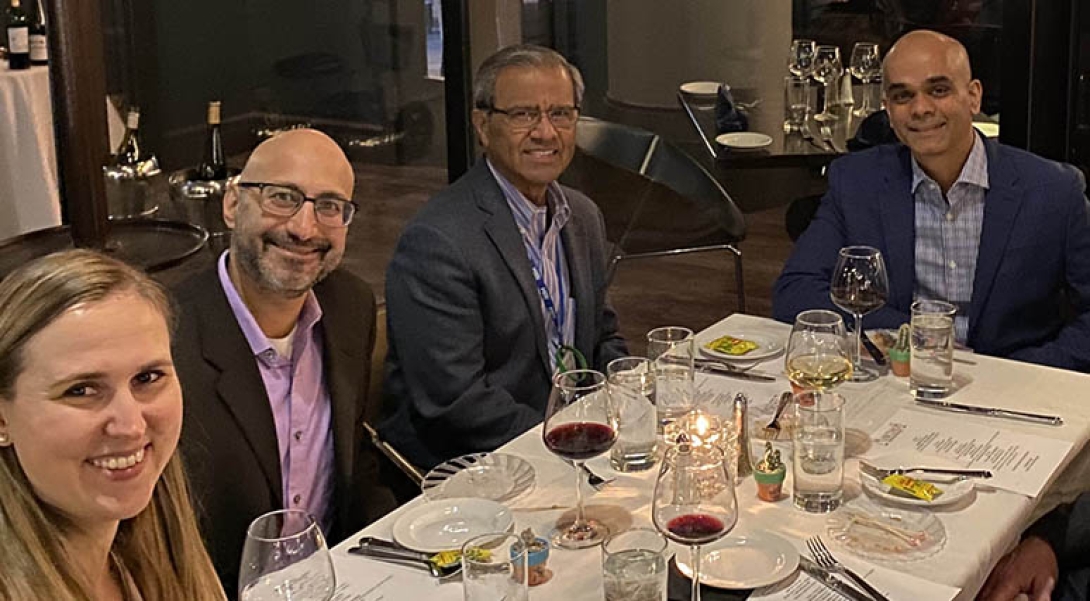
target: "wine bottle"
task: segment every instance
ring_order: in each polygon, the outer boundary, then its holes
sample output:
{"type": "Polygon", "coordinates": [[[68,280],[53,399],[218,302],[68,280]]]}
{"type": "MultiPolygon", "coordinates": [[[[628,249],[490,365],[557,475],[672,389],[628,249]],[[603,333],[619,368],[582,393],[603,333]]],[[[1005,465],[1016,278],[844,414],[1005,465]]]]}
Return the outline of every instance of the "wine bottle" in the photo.
{"type": "Polygon", "coordinates": [[[45,18],[45,11],[39,2],[38,18],[30,25],[29,32],[29,51],[31,64],[39,66],[48,64],[48,53],[47,38],[45,18]]]}
{"type": "Polygon", "coordinates": [[[28,69],[30,65],[29,32],[30,21],[26,13],[20,6],[20,0],[11,0],[10,7],[7,12],[7,35],[9,68],[13,70],[28,69]]]}
{"type": "Polygon", "coordinates": [[[126,122],[126,130],[114,156],[114,165],[136,167],[142,158],[141,153],[138,133],[140,113],[139,108],[134,107],[129,109],[126,122]]]}
{"type": "Polygon", "coordinates": [[[207,133],[205,145],[204,158],[197,171],[197,178],[203,180],[222,180],[227,178],[227,169],[223,151],[220,127],[221,116],[220,111],[221,101],[209,101],[207,115],[207,133]]]}

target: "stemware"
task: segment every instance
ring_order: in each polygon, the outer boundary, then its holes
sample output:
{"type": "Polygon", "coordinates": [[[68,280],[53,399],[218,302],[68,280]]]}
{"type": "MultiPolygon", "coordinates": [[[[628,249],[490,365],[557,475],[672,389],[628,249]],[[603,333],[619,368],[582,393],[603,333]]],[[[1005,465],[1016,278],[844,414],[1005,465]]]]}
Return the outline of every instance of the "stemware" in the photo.
{"type": "Polygon", "coordinates": [[[558,525],[551,538],[554,545],[567,549],[578,549],[598,545],[608,536],[609,530],[604,524],[585,518],[581,485],[584,475],[582,467],[586,460],[609,451],[617,437],[617,417],[603,373],[592,370],[569,370],[555,375],[547,406],[543,434],[544,444],[553,453],[575,465],[577,509],[575,520],[567,525],[558,525]]]}
{"type": "Polygon", "coordinates": [[[862,365],[860,354],[863,316],[881,307],[886,303],[888,295],[888,280],[881,252],[870,246],[849,246],[841,249],[831,282],[830,295],[833,303],[854,316],[854,341],[850,347],[852,366],[851,381],[860,382],[871,381],[877,377],[877,372],[862,365]]]}
{"type": "Polygon", "coordinates": [[[839,47],[831,45],[819,45],[816,49],[814,60],[813,77],[824,85],[824,100],[822,112],[813,117],[819,121],[829,121],[836,120],[840,117],[828,109],[835,104],[837,93],[837,87],[843,72],[843,68],[839,47]]]}
{"type": "Polygon", "coordinates": [[[794,387],[803,390],[828,390],[851,377],[852,368],[851,356],[847,347],[844,322],[839,314],[828,310],[809,310],[798,313],[790,335],[785,355],[785,365],[788,377],[794,387]]]}
{"type": "Polygon", "coordinates": [[[270,512],[256,518],[248,528],[243,549],[238,589],[240,601],[328,601],[332,598],[336,585],[332,562],[323,534],[313,517],[305,511],[288,509],[270,512]]]}
{"type": "Polygon", "coordinates": [[[859,79],[864,84],[863,95],[863,102],[852,114],[858,117],[865,117],[874,111],[870,104],[871,96],[869,86],[881,73],[881,64],[878,45],[873,43],[858,42],[853,47],[849,63],[849,69],[852,75],[859,79]]]}
{"type": "Polygon", "coordinates": [[[656,483],[653,497],[652,518],[656,528],[671,540],[690,547],[692,572],[691,601],[700,601],[700,546],[720,539],[733,529],[738,519],[738,510],[733,481],[729,474],[723,451],[714,445],[691,445],[683,433],[677,445],[668,451],[656,483]]]}
{"type": "Polygon", "coordinates": [[[788,68],[789,72],[798,77],[808,78],[812,75],[813,70],[816,45],[813,40],[803,39],[796,39],[791,41],[790,53],[788,61],[788,68]]]}

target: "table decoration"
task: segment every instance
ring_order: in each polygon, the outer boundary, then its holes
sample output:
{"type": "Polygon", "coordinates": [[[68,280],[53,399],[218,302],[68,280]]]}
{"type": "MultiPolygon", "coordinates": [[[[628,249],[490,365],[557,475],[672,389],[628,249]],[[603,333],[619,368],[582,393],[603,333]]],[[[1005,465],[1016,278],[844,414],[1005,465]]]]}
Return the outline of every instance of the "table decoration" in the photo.
{"type": "Polygon", "coordinates": [[[765,441],[765,455],[757,464],[754,469],[754,476],[757,486],[757,495],[762,501],[774,502],[778,501],[782,495],[782,487],[786,474],[786,467],[781,458],[780,451],[774,449],[771,441],[765,441]]]}

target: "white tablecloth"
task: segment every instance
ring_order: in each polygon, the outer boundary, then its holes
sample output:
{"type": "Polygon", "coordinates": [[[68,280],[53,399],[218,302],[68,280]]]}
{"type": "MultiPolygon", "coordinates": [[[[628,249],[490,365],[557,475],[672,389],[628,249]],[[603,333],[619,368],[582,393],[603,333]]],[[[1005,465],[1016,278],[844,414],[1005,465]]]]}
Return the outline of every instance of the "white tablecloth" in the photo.
{"type": "MultiPolygon", "coordinates": [[[[1028,364],[959,352],[955,355],[972,363],[956,363],[955,371],[970,383],[951,397],[954,401],[1022,409],[1062,415],[1066,425],[1055,427],[983,417],[956,417],[1016,431],[1074,442],[1047,493],[1035,499],[999,490],[978,490],[971,504],[933,508],[948,533],[945,546],[933,556],[913,562],[889,563],[884,566],[930,581],[962,589],[957,599],[971,600],[994,564],[1017,539],[1035,508],[1088,485],[1087,453],[1083,449],[1090,436],[1090,404],[1085,401],[1090,388],[1090,376],[1028,364]]],[[[528,460],[536,469],[536,488],[511,502],[518,530],[530,526],[538,533],[548,532],[562,511],[519,511],[523,508],[574,504],[573,470],[543,447],[539,425],[500,449],[528,460]]],[[[747,477],[736,491],[742,511],[734,534],[765,530],[781,534],[803,551],[805,538],[823,531],[827,516],[804,513],[792,507],[789,498],[774,504],[757,501],[753,479],[747,477]]],[[[577,551],[553,550],[548,563],[557,575],[548,583],[531,589],[531,599],[596,600],[603,599],[599,548],[577,551]]],[[[651,496],[656,470],[635,474],[615,474],[604,457],[588,462],[601,475],[618,476],[616,481],[588,498],[588,505],[617,505],[630,512],[634,525],[649,525],[651,496]]],[[[900,408],[912,405],[905,380],[887,376],[868,384],[845,383],[838,390],[847,396],[868,395],[883,406],[881,411],[868,411],[867,419],[848,419],[848,426],[870,433],[900,408]]],[[[405,568],[392,568],[346,552],[358,535],[334,548],[334,562],[342,581],[365,581],[367,571],[403,570],[414,581],[434,592],[429,599],[454,601],[463,597],[460,583],[433,585],[428,575],[405,568]]],[[[764,318],[735,314],[708,329],[715,332],[758,332],[786,338],[790,327],[764,318]]],[[[766,385],[714,376],[714,385],[733,391],[748,391],[752,398],[764,400],[772,393],[786,389],[787,381],[780,375],[776,383],[766,385]]],[[[419,498],[374,523],[359,534],[391,539],[392,526],[405,508],[423,502],[419,498]]],[[[857,462],[847,461],[845,489],[849,497],[860,494],[857,462]]],[[[782,355],[757,368],[782,375],[782,355]]],[[[854,560],[843,551],[841,559],[854,560]]],[[[940,412],[944,418],[958,415],[940,412]]]]}
{"type": "Polygon", "coordinates": [[[33,67],[29,70],[9,71],[4,64],[0,69],[0,241],[26,232],[58,225],[61,221],[48,71],[48,67],[33,67]]]}

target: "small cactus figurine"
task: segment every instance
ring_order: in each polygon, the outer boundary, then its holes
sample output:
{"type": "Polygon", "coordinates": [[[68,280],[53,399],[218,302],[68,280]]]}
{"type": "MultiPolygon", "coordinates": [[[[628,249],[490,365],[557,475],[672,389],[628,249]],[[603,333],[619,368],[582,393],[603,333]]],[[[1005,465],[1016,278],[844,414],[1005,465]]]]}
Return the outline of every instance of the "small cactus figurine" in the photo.
{"type": "Polygon", "coordinates": [[[905,377],[910,375],[910,360],[911,354],[910,343],[911,327],[907,324],[902,324],[898,330],[897,339],[894,345],[888,350],[892,372],[897,376],[905,377]]]}
{"type": "Polygon", "coordinates": [[[778,501],[781,496],[782,486],[786,473],[786,468],[781,458],[780,451],[774,449],[770,441],[765,441],[765,454],[753,469],[754,476],[757,486],[758,497],[762,500],[772,502],[778,501]]]}

